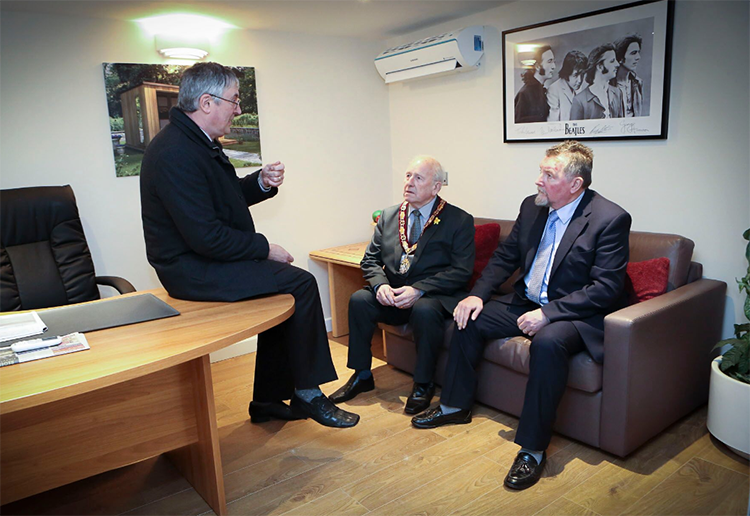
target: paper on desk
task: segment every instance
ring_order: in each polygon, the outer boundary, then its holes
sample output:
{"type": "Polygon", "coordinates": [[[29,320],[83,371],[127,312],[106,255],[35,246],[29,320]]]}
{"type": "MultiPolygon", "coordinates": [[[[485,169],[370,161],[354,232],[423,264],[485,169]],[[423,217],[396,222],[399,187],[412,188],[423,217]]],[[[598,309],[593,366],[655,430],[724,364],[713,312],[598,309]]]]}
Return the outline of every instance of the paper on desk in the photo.
{"type": "Polygon", "coordinates": [[[30,351],[17,353],[7,348],[0,351],[0,367],[66,354],[91,349],[84,334],[76,332],[61,337],[62,341],[60,345],[30,351]]]}
{"type": "Polygon", "coordinates": [[[47,330],[47,326],[43,322],[37,313],[32,311],[24,313],[4,315],[0,316],[0,342],[37,335],[42,333],[47,330]]]}

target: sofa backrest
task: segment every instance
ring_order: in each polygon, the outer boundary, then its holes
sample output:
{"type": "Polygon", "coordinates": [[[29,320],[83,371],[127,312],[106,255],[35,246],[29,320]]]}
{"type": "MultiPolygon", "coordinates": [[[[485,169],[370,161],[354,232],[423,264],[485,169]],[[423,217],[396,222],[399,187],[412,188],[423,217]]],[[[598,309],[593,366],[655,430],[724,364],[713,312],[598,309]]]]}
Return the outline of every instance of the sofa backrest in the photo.
{"type": "MultiPolygon", "coordinates": [[[[670,268],[668,280],[668,291],[678,288],[699,278],[702,272],[702,266],[691,261],[695,242],[680,235],[632,231],[630,235],[630,262],[638,262],[663,257],[670,258],[670,268]]],[[[514,225],[514,221],[476,217],[475,224],[499,223],[501,227],[500,242],[504,241],[510,233],[514,225]]],[[[516,274],[500,288],[502,293],[512,292],[512,284],[515,280],[516,274]]]]}

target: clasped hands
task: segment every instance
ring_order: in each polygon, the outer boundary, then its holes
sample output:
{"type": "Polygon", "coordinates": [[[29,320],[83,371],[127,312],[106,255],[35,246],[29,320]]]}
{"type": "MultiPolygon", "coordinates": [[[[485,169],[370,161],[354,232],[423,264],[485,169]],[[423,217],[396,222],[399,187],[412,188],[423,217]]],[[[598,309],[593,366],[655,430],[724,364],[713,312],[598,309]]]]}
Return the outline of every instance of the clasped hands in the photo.
{"type": "MultiPolygon", "coordinates": [[[[459,330],[465,329],[469,319],[476,320],[483,309],[484,302],[478,296],[469,296],[460,302],[454,310],[453,315],[456,325],[459,330]]],[[[526,313],[520,316],[517,320],[518,328],[525,334],[529,336],[533,336],[540,330],[550,322],[540,308],[526,313]]]]}
{"type": "Polygon", "coordinates": [[[379,303],[384,306],[391,306],[402,309],[411,308],[414,304],[423,294],[423,292],[410,286],[405,286],[393,289],[389,284],[383,284],[377,289],[376,298],[379,303]]]}

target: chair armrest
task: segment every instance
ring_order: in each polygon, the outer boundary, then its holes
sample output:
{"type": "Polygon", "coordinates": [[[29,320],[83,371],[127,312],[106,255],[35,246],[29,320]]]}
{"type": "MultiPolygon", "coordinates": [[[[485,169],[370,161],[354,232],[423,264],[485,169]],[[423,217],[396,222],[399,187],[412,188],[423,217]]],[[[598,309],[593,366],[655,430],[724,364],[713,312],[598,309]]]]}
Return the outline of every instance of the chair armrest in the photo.
{"type": "Polygon", "coordinates": [[[128,281],[123,278],[114,276],[96,276],[95,279],[97,284],[106,286],[110,286],[114,288],[121,294],[131,293],[136,291],[135,287],[128,281]]]}
{"type": "Polygon", "coordinates": [[[727,283],[708,279],[700,279],[657,297],[612,313],[605,318],[602,411],[600,434],[601,449],[624,456],[700,405],[706,402],[713,346],[721,337],[727,283]]]}

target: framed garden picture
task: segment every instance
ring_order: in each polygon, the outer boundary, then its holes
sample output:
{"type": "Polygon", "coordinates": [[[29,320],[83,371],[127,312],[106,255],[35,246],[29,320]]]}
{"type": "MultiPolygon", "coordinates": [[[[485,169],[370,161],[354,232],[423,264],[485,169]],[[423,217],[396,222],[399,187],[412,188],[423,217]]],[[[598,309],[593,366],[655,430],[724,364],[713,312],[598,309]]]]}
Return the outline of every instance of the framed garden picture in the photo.
{"type": "Polygon", "coordinates": [[[504,142],[550,141],[570,139],[665,139],[667,135],[674,0],[648,0],[502,32],[503,56],[504,142]]]}

